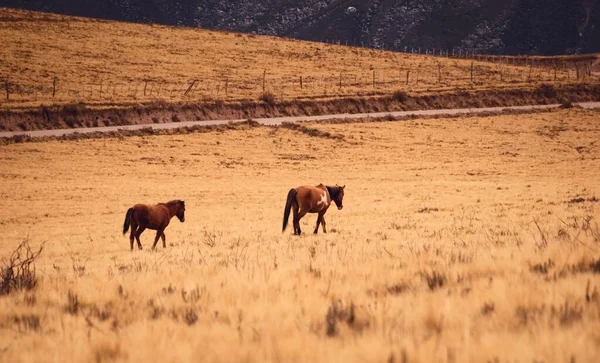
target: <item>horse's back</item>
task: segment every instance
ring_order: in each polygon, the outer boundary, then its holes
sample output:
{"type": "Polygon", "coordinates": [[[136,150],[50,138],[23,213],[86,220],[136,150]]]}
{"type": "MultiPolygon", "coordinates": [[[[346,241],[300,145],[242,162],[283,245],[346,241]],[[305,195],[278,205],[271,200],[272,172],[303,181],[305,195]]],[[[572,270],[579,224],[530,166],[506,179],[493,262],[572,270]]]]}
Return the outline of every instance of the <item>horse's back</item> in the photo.
{"type": "Polygon", "coordinates": [[[154,205],[141,204],[137,204],[133,207],[134,211],[134,216],[138,223],[150,224],[147,226],[152,229],[157,225],[162,224],[166,217],[168,220],[168,211],[166,207],[160,204],[154,205]]]}
{"type": "Polygon", "coordinates": [[[322,208],[315,209],[314,207],[322,200],[325,192],[325,199],[327,199],[327,190],[326,185],[320,184],[316,186],[306,185],[296,188],[297,192],[297,199],[300,204],[304,207],[308,209],[310,213],[319,212],[322,208]]]}
{"type": "Polygon", "coordinates": [[[316,186],[309,185],[305,185],[297,187],[296,189],[298,193],[299,194],[300,194],[321,195],[323,191],[327,190],[326,189],[326,185],[320,184],[316,186]]]}

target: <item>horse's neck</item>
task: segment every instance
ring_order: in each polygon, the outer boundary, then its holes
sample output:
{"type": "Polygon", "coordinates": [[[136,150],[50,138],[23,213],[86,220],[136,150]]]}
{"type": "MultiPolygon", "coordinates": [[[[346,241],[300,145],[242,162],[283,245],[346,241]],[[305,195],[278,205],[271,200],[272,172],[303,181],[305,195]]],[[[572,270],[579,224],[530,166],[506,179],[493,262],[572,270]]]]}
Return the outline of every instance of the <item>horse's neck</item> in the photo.
{"type": "Polygon", "coordinates": [[[335,187],[330,186],[326,186],[326,188],[329,194],[331,199],[333,199],[336,194],[336,192],[335,187]]]}
{"type": "Polygon", "coordinates": [[[177,205],[166,205],[169,215],[169,219],[173,218],[176,214],[176,211],[177,205]]]}

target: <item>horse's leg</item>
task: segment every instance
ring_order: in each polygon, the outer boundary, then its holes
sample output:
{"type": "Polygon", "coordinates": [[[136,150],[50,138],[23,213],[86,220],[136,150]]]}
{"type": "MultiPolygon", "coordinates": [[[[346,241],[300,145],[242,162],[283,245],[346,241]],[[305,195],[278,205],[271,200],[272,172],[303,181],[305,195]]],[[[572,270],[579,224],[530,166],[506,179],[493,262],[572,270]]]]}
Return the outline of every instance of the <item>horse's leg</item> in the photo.
{"type": "Polygon", "coordinates": [[[299,208],[297,203],[293,203],[292,207],[293,209],[293,218],[294,234],[297,235],[299,234],[298,229],[299,231],[299,226],[297,222],[297,219],[299,208]]]}
{"type": "Polygon", "coordinates": [[[133,250],[133,246],[134,240],[136,233],[136,231],[138,227],[137,223],[133,217],[131,221],[130,232],[130,249],[133,250]]]}
{"type": "Polygon", "coordinates": [[[319,213],[318,216],[315,229],[314,230],[314,234],[317,234],[318,232],[319,227],[321,223],[323,216],[323,214],[321,213],[319,213]]]}
{"type": "Polygon", "coordinates": [[[324,213],[321,217],[321,222],[323,230],[323,233],[327,233],[326,230],[326,223],[324,217],[324,213]]]}
{"type": "Polygon", "coordinates": [[[139,227],[135,235],[135,237],[137,241],[138,249],[141,250],[143,249],[140,240],[140,235],[145,231],[146,227],[144,226],[139,226],[139,227]]]}
{"type": "Polygon", "coordinates": [[[306,215],[307,211],[308,210],[303,210],[301,209],[295,217],[294,220],[295,224],[297,228],[297,235],[301,235],[300,220],[306,215]]]}
{"type": "Polygon", "coordinates": [[[164,233],[164,231],[161,235],[162,242],[163,246],[163,248],[166,248],[166,237],[164,233]]]}
{"type": "Polygon", "coordinates": [[[159,229],[158,231],[157,229],[157,234],[156,234],[154,242],[152,248],[152,250],[155,250],[155,248],[158,242],[159,238],[161,238],[161,237],[163,233],[164,229],[159,229]]]}

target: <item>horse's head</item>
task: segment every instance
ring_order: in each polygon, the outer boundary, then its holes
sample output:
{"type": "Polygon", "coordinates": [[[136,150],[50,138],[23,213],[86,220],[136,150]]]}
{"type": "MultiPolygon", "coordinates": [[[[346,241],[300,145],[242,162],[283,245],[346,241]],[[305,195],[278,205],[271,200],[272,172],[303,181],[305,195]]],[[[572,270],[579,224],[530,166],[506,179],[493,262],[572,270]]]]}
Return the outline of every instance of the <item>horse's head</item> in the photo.
{"type": "Polygon", "coordinates": [[[185,210],[185,205],[184,201],[178,201],[177,207],[178,206],[176,214],[177,218],[181,221],[179,222],[184,222],[185,220],[185,214],[184,216],[185,210]]]}
{"type": "Polygon", "coordinates": [[[343,209],[343,201],[345,184],[344,186],[335,185],[337,186],[331,188],[330,193],[330,195],[332,199],[335,203],[338,209],[339,210],[343,209]]]}

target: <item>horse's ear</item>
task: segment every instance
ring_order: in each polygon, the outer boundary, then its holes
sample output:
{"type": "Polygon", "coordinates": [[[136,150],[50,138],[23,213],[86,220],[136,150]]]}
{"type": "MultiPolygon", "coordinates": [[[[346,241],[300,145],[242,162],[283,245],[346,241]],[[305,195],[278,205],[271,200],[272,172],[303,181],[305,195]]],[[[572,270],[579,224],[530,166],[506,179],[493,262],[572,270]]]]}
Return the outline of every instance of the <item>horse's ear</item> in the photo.
{"type": "Polygon", "coordinates": [[[345,185],[344,185],[340,187],[343,189],[341,190],[345,189],[345,185]]]}

